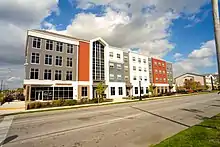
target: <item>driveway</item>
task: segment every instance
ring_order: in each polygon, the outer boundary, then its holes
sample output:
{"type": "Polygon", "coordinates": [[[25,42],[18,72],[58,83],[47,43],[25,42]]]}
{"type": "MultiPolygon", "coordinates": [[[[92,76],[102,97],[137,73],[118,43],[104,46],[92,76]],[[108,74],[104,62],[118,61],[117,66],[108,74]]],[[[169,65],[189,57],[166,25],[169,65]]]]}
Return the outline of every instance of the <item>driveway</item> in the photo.
{"type": "Polygon", "coordinates": [[[175,134],[182,130],[187,128],[200,122],[207,117],[210,117],[220,112],[220,96],[216,94],[208,94],[204,95],[189,96],[180,98],[149,101],[133,103],[105,106],[77,109],[60,111],[46,112],[8,116],[0,119],[1,140],[4,140],[2,144],[5,147],[63,147],[61,146],[70,147],[145,147],[159,142],[166,138],[175,134]]]}

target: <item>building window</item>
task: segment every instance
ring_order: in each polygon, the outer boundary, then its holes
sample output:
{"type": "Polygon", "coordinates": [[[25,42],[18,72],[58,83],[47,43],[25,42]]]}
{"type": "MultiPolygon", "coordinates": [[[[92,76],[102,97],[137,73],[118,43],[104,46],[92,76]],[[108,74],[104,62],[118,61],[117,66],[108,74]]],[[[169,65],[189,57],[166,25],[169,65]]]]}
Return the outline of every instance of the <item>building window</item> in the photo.
{"type": "Polygon", "coordinates": [[[138,58],[138,62],[141,63],[141,58],[138,58]]]}
{"type": "Polygon", "coordinates": [[[119,95],[123,95],[123,88],[122,87],[118,87],[119,93],[119,95]]]}
{"type": "Polygon", "coordinates": [[[38,79],[39,71],[39,69],[37,69],[31,68],[30,75],[30,79],[38,79]]]}
{"type": "Polygon", "coordinates": [[[164,78],[164,82],[166,82],[166,78],[164,78]]]}
{"type": "Polygon", "coordinates": [[[117,69],[121,69],[121,64],[117,64],[117,69]]]}
{"type": "Polygon", "coordinates": [[[72,67],[72,58],[67,57],[67,67],[72,67]]]}
{"type": "Polygon", "coordinates": [[[61,52],[63,52],[63,43],[59,42],[56,42],[56,51],[61,52]]]}
{"type": "Polygon", "coordinates": [[[144,68],[144,72],[147,72],[147,70],[148,69],[144,68]]]}
{"type": "Polygon", "coordinates": [[[158,78],[156,78],[156,82],[158,82],[158,78]]]}
{"type": "Polygon", "coordinates": [[[144,77],[144,80],[147,81],[147,77],[144,77]]]}
{"type": "Polygon", "coordinates": [[[61,80],[62,75],[62,71],[60,70],[56,70],[55,73],[55,80],[61,80]]]}
{"type": "Polygon", "coordinates": [[[120,54],[117,54],[117,58],[120,59],[120,54]]]}
{"type": "Polygon", "coordinates": [[[135,87],[135,94],[138,94],[138,87],[135,87]]]}
{"type": "Polygon", "coordinates": [[[69,99],[73,99],[73,95],[74,91],[73,93],[73,87],[54,87],[54,100],[58,100],[60,98],[69,99]]]}
{"type": "Polygon", "coordinates": [[[143,63],[146,63],[146,59],[143,59],[143,63]]]}
{"type": "Polygon", "coordinates": [[[133,66],[133,70],[136,71],[136,66],[133,66]]]}
{"type": "Polygon", "coordinates": [[[111,94],[112,96],[115,95],[115,87],[111,87],[111,94]]]}
{"type": "Polygon", "coordinates": [[[148,87],[146,87],[146,94],[150,93],[149,92],[148,87]]]}
{"type": "Polygon", "coordinates": [[[51,80],[51,70],[45,69],[44,72],[44,80],[51,80]]]}
{"type": "Polygon", "coordinates": [[[133,80],[137,80],[137,77],[135,76],[134,75],[133,80]]]}
{"type": "Polygon", "coordinates": [[[114,68],[114,63],[110,63],[110,68],[114,68]]]}
{"type": "Polygon", "coordinates": [[[117,75],[117,79],[120,80],[122,79],[122,75],[117,75]]]}
{"type": "Polygon", "coordinates": [[[139,71],[142,71],[141,67],[139,67],[139,71]]]}
{"type": "Polygon", "coordinates": [[[162,64],[163,68],[165,65],[163,62],[162,64]]]}
{"type": "Polygon", "coordinates": [[[134,63],[136,60],[134,56],[133,59],[134,63]]]}
{"type": "Polygon", "coordinates": [[[154,65],[157,65],[157,62],[154,62],[154,65]]]}
{"type": "Polygon", "coordinates": [[[124,56],[124,61],[127,62],[128,60],[128,56],[124,56]]]}
{"type": "Polygon", "coordinates": [[[109,52],[109,55],[112,59],[113,57],[113,52],[109,52]]]}
{"type": "Polygon", "coordinates": [[[46,40],[46,50],[53,50],[53,41],[51,40],[46,40]]]}
{"type": "Polygon", "coordinates": [[[62,66],[62,56],[56,56],[56,64],[54,65],[61,66],[62,66]]]}
{"type": "Polygon", "coordinates": [[[32,46],[33,48],[37,48],[40,49],[41,47],[41,39],[36,37],[33,38],[32,46]]]}
{"type": "Polygon", "coordinates": [[[83,97],[88,96],[88,92],[87,87],[82,87],[82,95],[83,97]]]}
{"type": "Polygon", "coordinates": [[[73,52],[73,45],[71,44],[67,44],[67,52],[68,54],[72,54],[73,52]]]}
{"type": "Polygon", "coordinates": [[[160,82],[162,82],[162,78],[160,78],[160,82]]]}
{"type": "Polygon", "coordinates": [[[139,76],[139,80],[141,81],[142,80],[142,76],[139,76]]]}
{"type": "Polygon", "coordinates": [[[52,65],[52,55],[50,55],[46,54],[45,57],[45,65],[52,65]]]}
{"type": "Polygon", "coordinates": [[[141,94],[145,93],[144,92],[143,87],[141,87],[141,94]]]}
{"type": "Polygon", "coordinates": [[[159,70],[159,74],[162,74],[162,72],[163,71],[159,70]]]}
{"type": "Polygon", "coordinates": [[[66,74],[66,80],[67,80],[71,81],[72,79],[72,71],[67,71],[66,74]]]}
{"type": "Polygon", "coordinates": [[[31,63],[34,64],[39,64],[40,63],[39,58],[40,54],[39,56],[39,53],[32,53],[31,58],[31,63]]]}
{"type": "Polygon", "coordinates": [[[162,63],[158,62],[158,65],[161,66],[161,64],[162,63]]]}
{"type": "Polygon", "coordinates": [[[128,66],[124,66],[124,69],[127,70],[128,70],[128,66]]]}
{"type": "Polygon", "coordinates": [[[158,70],[155,70],[156,75],[158,72],[158,70]]]}
{"type": "Polygon", "coordinates": [[[113,80],[114,80],[114,74],[110,74],[110,79],[113,80]]]}
{"type": "Polygon", "coordinates": [[[125,81],[126,81],[130,80],[128,78],[130,77],[126,76],[125,77],[125,81]]]}

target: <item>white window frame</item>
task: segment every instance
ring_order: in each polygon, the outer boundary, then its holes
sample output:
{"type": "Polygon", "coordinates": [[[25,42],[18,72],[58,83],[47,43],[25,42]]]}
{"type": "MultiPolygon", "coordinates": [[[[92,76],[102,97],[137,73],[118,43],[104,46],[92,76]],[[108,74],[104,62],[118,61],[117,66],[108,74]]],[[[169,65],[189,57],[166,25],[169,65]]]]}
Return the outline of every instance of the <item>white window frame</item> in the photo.
{"type": "Polygon", "coordinates": [[[115,78],[114,74],[110,74],[110,79],[112,80],[116,79],[115,78]]]}
{"type": "MultiPolygon", "coordinates": [[[[43,78],[45,80],[52,80],[52,70],[50,69],[44,69],[43,78]],[[45,79],[45,70],[46,70],[50,71],[51,75],[51,79],[45,79]]],[[[49,72],[48,71],[48,73],[49,73],[49,72]]]]}
{"type": "Polygon", "coordinates": [[[64,43],[62,42],[56,42],[55,51],[61,53],[63,53],[64,49],[64,43]],[[57,46],[59,46],[59,50],[57,50],[57,46]],[[62,47],[62,51],[60,51],[60,47],[62,47]]]}
{"type": "Polygon", "coordinates": [[[73,58],[69,57],[65,58],[68,59],[66,60],[66,65],[67,67],[72,68],[73,67],[73,58]],[[70,66],[70,65],[72,65],[70,66]],[[68,60],[69,59],[69,60],[68,60]],[[71,62],[70,62],[71,61],[71,62]],[[71,63],[71,64],[70,64],[71,63]]]}
{"type": "Polygon", "coordinates": [[[117,64],[117,69],[122,69],[122,68],[121,64],[117,64]]]}
{"type": "Polygon", "coordinates": [[[74,50],[73,52],[74,48],[74,45],[72,44],[67,44],[66,47],[66,53],[69,54],[73,54],[74,50]],[[71,53],[67,51],[69,51],[70,48],[72,52],[71,53]]]}
{"type": "Polygon", "coordinates": [[[53,65],[53,56],[49,54],[45,54],[44,61],[44,65],[51,66],[53,65]],[[45,60],[46,62],[46,55],[48,55],[47,61],[48,60],[49,62],[49,56],[51,56],[51,62],[52,60],[51,64],[46,64],[45,60]]]}
{"type": "Polygon", "coordinates": [[[136,81],[137,80],[137,76],[133,76],[133,80],[136,81]]]}
{"type": "Polygon", "coordinates": [[[117,79],[120,80],[122,79],[122,75],[117,75],[117,79]]]}
{"type": "Polygon", "coordinates": [[[142,71],[142,69],[143,68],[139,67],[139,71],[142,71]]]}
{"type": "Polygon", "coordinates": [[[116,55],[117,59],[121,59],[121,54],[117,53],[117,57],[116,55]]]}
{"type": "Polygon", "coordinates": [[[132,61],[135,62],[136,62],[136,58],[134,57],[132,57],[132,61]]]}
{"type": "Polygon", "coordinates": [[[41,49],[42,45],[42,39],[38,37],[32,37],[32,48],[37,49],[41,49]],[[33,43],[35,39],[40,39],[40,48],[34,47],[34,43],[33,43]]]}
{"type": "Polygon", "coordinates": [[[114,68],[114,63],[110,63],[109,66],[110,68],[114,68]]]}
{"type": "Polygon", "coordinates": [[[63,64],[63,57],[62,56],[58,56],[56,56],[55,59],[55,66],[61,67],[63,64]],[[61,57],[61,65],[57,65],[56,63],[57,59],[57,57],[59,57],[59,59],[60,61],[60,57],[61,57]]]}
{"type": "Polygon", "coordinates": [[[45,46],[45,50],[50,51],[53,51],[54,47],[54,41],[52,40],[46,39],[45,42],[45,46]],[[46,48],[47,46],[47,41],[49,41],[49,48],[50,48],[50,45],[52,41],[52,49],[53,50],[49,49],[46,48]]]}
{"type": "Polygon", "coordinates": [[[115,57],[114,56],[113,52],[109,52],[109,57],[111,58],[115,57]]]}
{"type": "Polygon", "coordinates": [[[73,80],[73,72],[71,71],[66,71],[66,78],[65,77],[66,81],[72,81],[73,80]],[[71,77],[69,76],[71,75],[72,78],[70,79],[67,78],[67,76],[71,77]],[[71,73],[71,74],[70,74],[70,73],[71,73]]]}
{"type": "Polygon", "coordinates": [[[30,70],[29,74],[30,72],[29,79],[34,80],[38,80],[40,75],[39,76],[40,70],[39,68],[38,68],[30,68],[30,70]],[[34,77],[36,76],[36,72],[35,71],[37,69],[38,71],[38,77],[33,79],[31,77],[31,71],[32,73],[31,69],[34,69],[34,77]]]}
{"type": "Polygon", "coordinates": [[[133,66],[133,71],[136,71],[137,70],[136,66],[133,66]]]}
{"type": "Polygon", "coordinates": [[[32,52],[31,55],[31,64],[34,64],[39,65],[40,64],[40,53],[36,52],[38,53],[34,52],[32,52]],[[35,63],[32,62],[32,57],[34,53],[35,55],[35,63]],[[37,60],[36,56],[37,58],[36,54],[38,54],[39,55],[38,59],[39,57],[39,63],[36,63],[36,58],[37,60]]]}
{"type": "Polygon", "coordinates": [[[62,79],[62,70],[55,70],[54,73],[54,80],[57,81],[61,81],[62,79]],[[61,79],[56,79],[56,75],[57,73],[59,78],[59,73],[61,75],[61,79]]]}

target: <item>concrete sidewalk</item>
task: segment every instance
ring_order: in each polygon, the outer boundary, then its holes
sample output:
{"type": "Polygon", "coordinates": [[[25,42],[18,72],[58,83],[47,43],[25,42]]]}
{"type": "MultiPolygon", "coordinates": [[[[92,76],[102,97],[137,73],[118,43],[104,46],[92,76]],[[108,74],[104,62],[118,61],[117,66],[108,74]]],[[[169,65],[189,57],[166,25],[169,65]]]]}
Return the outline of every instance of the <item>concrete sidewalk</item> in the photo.
{"type": "Polygon", "coordinates": [[[9,103],[7,102],[0,106],[0,115],[14,113],[22,112],[25,111],[25,102],[23,101],[14,101],[9,103]]]}

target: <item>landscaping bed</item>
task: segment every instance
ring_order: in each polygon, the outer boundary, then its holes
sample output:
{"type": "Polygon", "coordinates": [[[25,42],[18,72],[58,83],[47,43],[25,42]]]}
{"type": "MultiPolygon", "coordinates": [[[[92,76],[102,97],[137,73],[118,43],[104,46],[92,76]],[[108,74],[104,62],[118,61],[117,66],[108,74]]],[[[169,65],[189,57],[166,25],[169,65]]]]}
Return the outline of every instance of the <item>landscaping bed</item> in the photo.
{"type": "MultiPolygon", "coordinates": [[[[86,99],[84,98],[79,101],[75,100],[70,100],[60,99],[47,102],[30,102],[27,104],[27,108],[28,110],[31,109],[48,108],[53,107],[70,106],[78,105],[87,104],[93,104],[98,103],[98,99],[86,99]]],[[[100,98],[99,103],[107,102],[111,102],[114,100],[112,99],[101,99],[100,98]]]]}
{"type": "Polygon", "coordinates": [[[201,123],[183,131],[167,139],[156,145],[152,146],[155,147],[220,147],[220,114],[217,115],[211,118],[206,118],[204,122],[201,123]]]}

